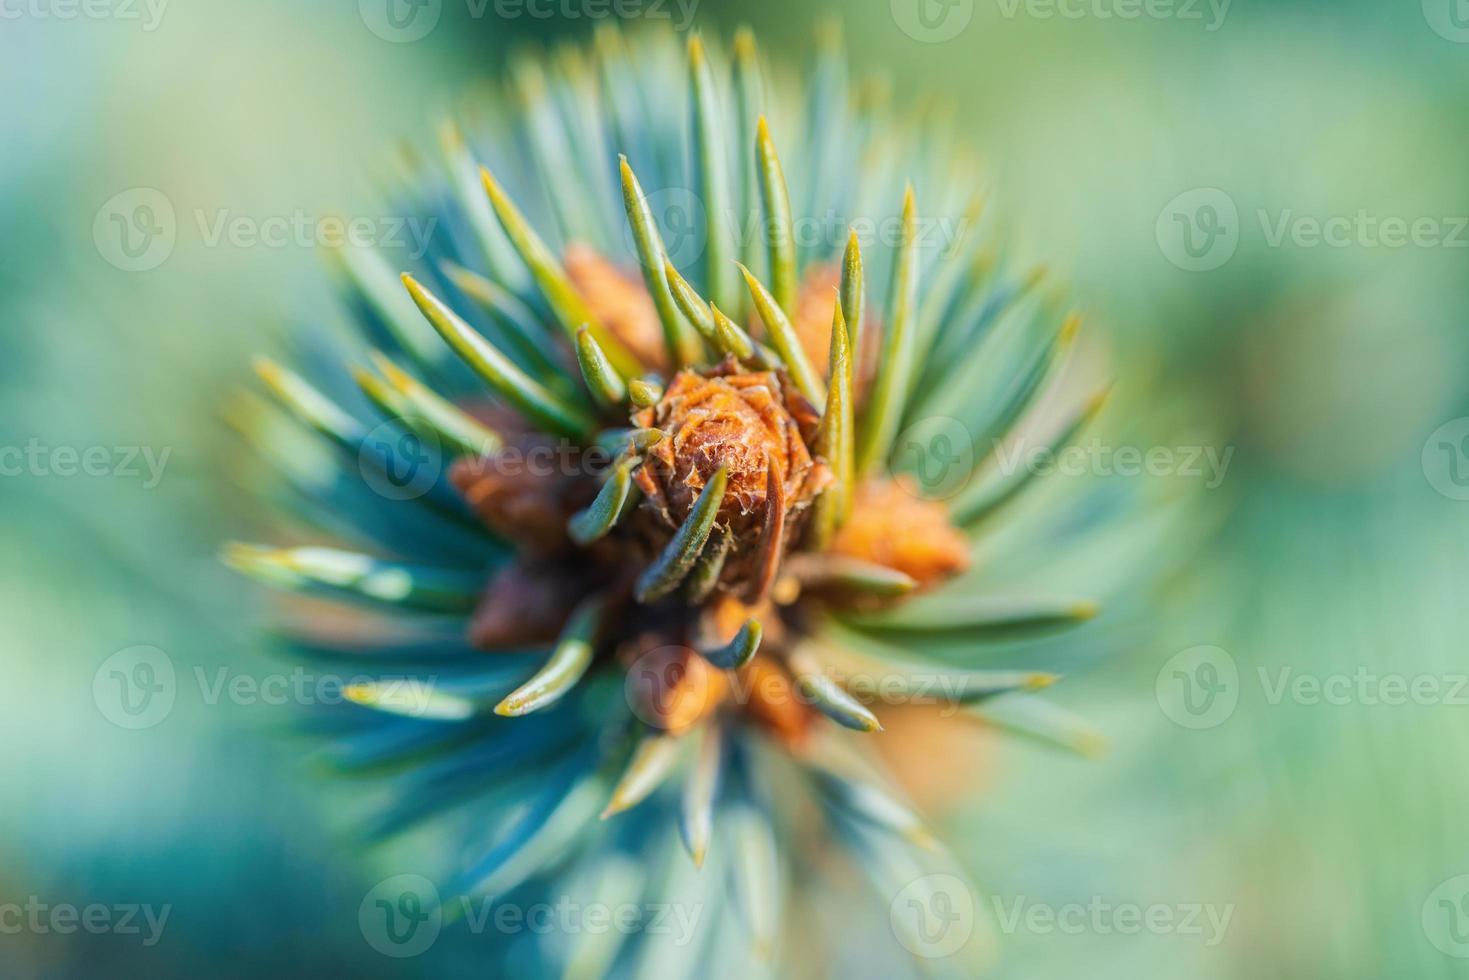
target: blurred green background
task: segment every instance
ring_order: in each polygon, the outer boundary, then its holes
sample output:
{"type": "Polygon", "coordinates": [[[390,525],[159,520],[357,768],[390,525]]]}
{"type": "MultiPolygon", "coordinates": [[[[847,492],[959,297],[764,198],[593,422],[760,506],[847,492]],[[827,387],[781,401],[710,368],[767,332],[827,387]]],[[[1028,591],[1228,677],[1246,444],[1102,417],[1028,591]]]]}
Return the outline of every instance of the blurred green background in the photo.
{"type": "MultiPolygon", "coordinates": [[[[748,22],[773,62],[807,63],[814,22],[826,14],[841,20],[856,72],[887,72],[901,101],[934,93],[951,103],[956,134],[982,150],[1010,235],[1066,275],[1123,361],[1144,366],[1157,387],[1126,400],[1146,433],[1150,403],[1185,413],[1234,455],[1218,495],[1229,516],[1158,604],[1137,650],[1058,689],[1110,735],[1111,751],[1091,763],[1009,744],[996,754],[988,791],[948,819],[946,829],[1003,903],[1229,909],[1222,938],[1177,927],[1125,930],[1105,914],[1070,930],[1022,920],[1004,939],[1000,976],[1356,978],[1469,974],[1469,788],[1464,591],[1469,575],[1469,388],[1466,292],[1469,251],[1469,12],[1460,1],[1139,3],[1122,0],[923,0],[848,0],[839,6],[768,0],[695,1],[692,23],[722,37],[748,22]],[[1212,682],[1215,702],[1198,714],[1186,685],[1212,682]],[[1388,677],[1435,692],[1393,703],[1388,677]]],[[[437,28],[417,42],[393,43],[370,30],[372,1],[104,3],[0,2],[0,446],[46,450],[103,447],[115,465],[100,476],[8,469],[0,482],[0,588],[8,697],[0,722],[0,903],[170,907],[162,934],[21,929],[0,914],[0,973],[7,977],[478,974],[472,944],[448,937],[416,962],[383,959],[362,940],[357,903],[381,873],[342,836],[344,797],[322,792],[273,704],[204,697],[193,680],[278,672],[251,649],[263,599],[216,562],[217,542],[247,532],[259,515],[238,487],[238,445],[217,421],[223,394],[246,379],[249,355],[286,325],[331,311],[318,248],[211,242],[195,218],[359,214],[394,140],[430,140],[434,119],[521,43],[587,35],[595,17],[474,16],[462,0],[444,0],[437,28]],[[188,678],[165,722],[128,731],[100,711],[93,685],[110,656],[139,644],[160,647],[188,678]],[[157,268],[128,272],[93,234],[117,194],[161,190],[180,215],[174,250],[157,268]],[[127,446],[168,454],[159,480],[121,467],[127,446]]]]}

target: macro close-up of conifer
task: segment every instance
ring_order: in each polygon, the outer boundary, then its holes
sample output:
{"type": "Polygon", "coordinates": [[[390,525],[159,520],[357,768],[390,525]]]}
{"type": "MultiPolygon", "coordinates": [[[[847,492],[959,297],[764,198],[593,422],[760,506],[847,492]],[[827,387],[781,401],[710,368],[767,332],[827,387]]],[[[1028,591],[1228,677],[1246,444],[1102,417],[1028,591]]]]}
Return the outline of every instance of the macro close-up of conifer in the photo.
{"type": "MultiPolygon", "coordinates": [[[[259,392],[233,401],[230,421],[281,473],[296,543],[227,544],[223,560],[243,573],[294,594],[281,643],[309,661],[373,675],[345,689],[346,703],[318,720],[334,767],[387,779],[393,798],[373,824],[380,836],[432,825],[445,866],[432,875],[441,902],[586,881],[602,900],[697,901],[709,914],[694,940],[672,949],[655,934],[582,936],[537,952],[570,977],[693,967],[712,954],[728,965],[819,962],[821,943],[789,929],[808,866],[844,852],[892,914],[895,942],[923,963],[933,954],[926,924],[896,908],[898,892],[930,901],[958,869],[904,787],[903,770],[934,766],[935,741],[991,729],[1092,755],[1101,736],[1040,693],[1060,676],[1023,644],[1033,636],[1064,644],[1100,611],[1094,597],[987,580],[989,546],[1061,554],[1108,532],[1108,506],[1076,495],[1032,541],[999,533],[1037,470],[1002,464],[994,449],[1021,429],[1054,453],[1079,435],[1107,400],[1108,381],[1077,363],[1079,317],[1037,269],[1015,268],[980,222],[986,205],[976,157],[892,104],[880,84],[853,91],[839,38],[826,28],[807,81],[767,73],[752,33],[738,32],[728,53],[696,34],[598,32],[595,45],[515,58],[503,90],[472,102],[426,146],[405,146],[391,200],[435,219],[442,230],[418,266],[402,270],[369,248],[341,247],[329,263],[358,334],[342,344],[297,336],[298,362],[258,359],[259,392]]],[[[987,963],[992,945],[982,929],[943,970],[987,963]]]]}
{"type": "Polygon", "coordinates": [[[598,980],[1372,980],[1469,976],[1469,864],[1464,860],[1465,556],[1469,556],[1469,135],[1469,0],[1146,0],[188,0],[0,0],[0,508],[0,615],[9,697],[0,718],[0,980],[316,978],[598,980]]]}

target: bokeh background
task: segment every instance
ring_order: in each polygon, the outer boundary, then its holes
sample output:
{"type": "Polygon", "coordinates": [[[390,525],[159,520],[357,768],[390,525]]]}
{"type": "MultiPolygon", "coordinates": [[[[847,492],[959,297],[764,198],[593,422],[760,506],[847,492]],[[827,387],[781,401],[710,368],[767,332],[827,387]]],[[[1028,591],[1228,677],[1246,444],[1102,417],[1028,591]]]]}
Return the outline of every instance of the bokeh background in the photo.
{"type": "MultiPolygon", "coordinates": [[[[1108,734],[1111,750],[1093,762],[1008,743],[988,758],[985,792],[944,818],[964,857],[1004,904],[1228,909],[1228,928],[1123,930],[1104,913],[1070,929],[1023,922],[1003,935],[1002,977],[1345,977],[1469,976],[1469,782],[1463,778],[1468,736],[1469,586],[1469,296],[1469,10],[1458,0],[1131,3],[1121,0],[891,0],[688,0],[639,9],[639,17],[724,36],[748,22],[772,61],[805,64],[818,19],[840,22],[856,72],[889,75],[896,99],[948,104],[955,136],[979,148],[1011,238],[1065,275],[1147,390],[1126,400],[1138,432],[1176,432],[1161,417],[1185,415],[1231,463],[1210,498],[1224,518],[1157,601],[1136,648],[1057,689],[1108,734]],[[1211,683],[1217,699],[1189,713],[1184,683],[1211,683]]],[[[237,483],[239,446],[218,419],[226,393],[246,381],[249,356],[285,326],[331,310],[318,247],[213,242],[198,220],[362,213],[394,141],[431,139],[433,123],[467,86],[497,74],[517,46],[587,36],[603,7],[566,0],[549,19],[444,0],[435,30],[408,44],[374,33],[374,2],[123,0],[83,8],[60,0],[0,4],[0,446],[107,450],[106,474],[65,476],[29,465],[0,477],[0,604],[6,696],[0,718],[0,903],[169,906],[162,935],[76,932],[0,927],[0,974],[9,977],[297,976],[330,971],[367,977],[481,975],[472,945],[449,938],[407,963],[378,956],[357,927],[358,902],[384,871],[343,833],[343,799],[321,789],[275,705],[205,695],[220,679],[278,672],[251,640],[264,600],[217,563],[216,547],[256,519],[237,483]],[[164,722],[128,731],[99,711],[93,684],[110,656],[139,644],[165,649],[183,677],[164,722]],[[180,217],[167,261],[140,272],[99,243],[116,195],[161,190],[180,217]],[[151,451],[161,477],[121,465],[126,446],[151,451]]]]}

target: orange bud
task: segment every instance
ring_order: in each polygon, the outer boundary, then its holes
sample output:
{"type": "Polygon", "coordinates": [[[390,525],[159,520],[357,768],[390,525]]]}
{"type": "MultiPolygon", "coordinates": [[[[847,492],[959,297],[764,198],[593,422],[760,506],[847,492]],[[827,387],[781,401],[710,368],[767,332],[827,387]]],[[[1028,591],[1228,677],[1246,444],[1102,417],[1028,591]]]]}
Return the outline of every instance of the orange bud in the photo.
{"type": "Polygon", "coordinates": [[[923,586],[932,584],[965,570],[969,563],[969,546],[966,537],[950,522],[947,507],[940,501],[923,499],[911,479],[900,478],[871,480],[859,485],[850,518],[838,533],[831,546],[833,552],[864,560],[903,572],[923,586]]]}
{"type": "Polygon", "coordinates": [[[629,667],[626,689],[635,714],[648,724],[675,734],[683,733],[714,711],[727,698],[729,686],[725,673],[713,667],[691,649],[675,645],[655,647],[641,654],[629,667]]]}
{"type": "MultiPolygon", "coordinates": [[[[767,509],[767,483],[773,466],[785,495],[787,522],[798,519],[830,478],[826,466],[813,458],[808,447],[815,434],[817,414],[781,371],[745,371],[730,360],[708,372],[679,371],[657,405],[633,414],[635,425],[660,428],[668,436],[652,448],[635,478],[664,531],[679,527],[707,482],[722,467],[727,470],[727,488],[716,522],[733,535],[734,547],[721,581],[731,589],[745,582],[760,541],[767,509]]],[[[789,523],[782,538],[787,544],[797,537],[789,523]]]]}
{"type": "Polygon", "coordinates": [[[812,708],[798,697],[790,676],[774,659],[763,655],[758,655],[740,671],[739,688],[749,696],[746,709],[755,722],[768,730],[790,747],[797,747],[803,743],[818,716],[812,708]]]}
{"type": "Polygon", "coordinates": [[[563,261],[568,276],[602,324],[642,362],[654,368],[667,367],[667,352],[660,320],[652,300],[641,280],[629,274],[585,244],[571,243],[566,250],[563,261]]]}

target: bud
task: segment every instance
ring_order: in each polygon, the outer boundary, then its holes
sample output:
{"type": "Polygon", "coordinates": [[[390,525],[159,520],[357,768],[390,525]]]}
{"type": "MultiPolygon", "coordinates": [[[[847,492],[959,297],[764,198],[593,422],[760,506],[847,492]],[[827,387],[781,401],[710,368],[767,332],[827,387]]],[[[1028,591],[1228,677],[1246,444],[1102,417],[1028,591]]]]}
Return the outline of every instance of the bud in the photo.
{"type": "Polygon", "coordinates": [[[660,428],[668,436],[651,449],[636,477],[656,529],[665,537],[682,523],[708,480],[723,466],[728,470],[727,488],[715,524],[732,537],[733,546],[720,581],[728,589],[738,588],[746,581],[757,552],[767,508],[767,479],[772,466],[785,490],[785,548],[794,543],[809,505],[831,479],[826,466],[812,457],[809,447],[815,435],[819,416],[782,371],[746,371],[730,359],[706,372],[679,371],[658,404],[633,414],[634,425],[660,428]]]}
{"type": "Polygon", "coordinates": [[[946,505],[942,501],[922,499],[911,476],[899,476],[892,479],[867,480],[858,487],[850,518],[838,533],[831,546],[833,552],[866,561],[905,573],[923,586],[935,584],[967,569],[969,565],[969,546],[965,535],[951,524],[946,505]]]}
{"type": "MultiPolygon", "coordinates": [[[[841,267],[834,263],[822,263],[810,267],[802,277],[791,319],[807,358],[812,364],[822,366],[823,372],[828,359],[834,308],[841,279],[841,267]]],[[[855,329],[855,325],[849,325],[849,329],[855,329]]]]}
{"type": "Polygon", "coordinates": [[[674,734],[684,733],[717,708],[728,696],[729,684],[725,672],[716,669],[691,649],[675,645],[660,646],[637,655],[639,646],[624,649],[624,660],[630,651],[635,655],[629,665],[629,693],[637,701],[633,705],[635,715],[648,724],[674,734]]]}
{"type": "Polygon", "coordinates": [[[629,274],[588,246],[573,242],[567,248],[563,259],[567,275],[605,327],[646,365],[661,368],[667,365],[667,351],[661,324],[655,306],[641,280],[629,274]]]}
{"type": "Polygon", "coordinates": [[[739,685],[750,693],[746,710],[757,723],[771,732],[789,747],[798,747],[804,743],[812,726],[820,717],[806,702],[799,697],[789,674],[774,658],[758,654],[743,670],[739,685]]]}
{"type": "Polygon", "coordinates": [[[528,644],[548,643],[556,639],[574,607],[590,584],[561,562],[518,562],[505,566],[487,585],[472,615],[468,633],[471,644],[480,649],[521,648],[528,644]]]}

